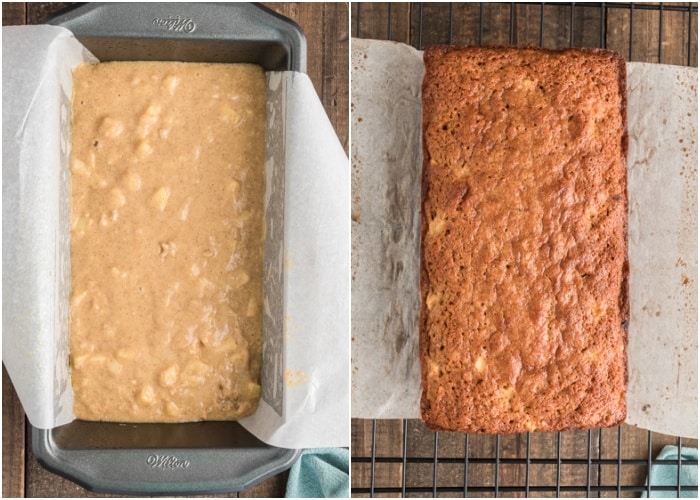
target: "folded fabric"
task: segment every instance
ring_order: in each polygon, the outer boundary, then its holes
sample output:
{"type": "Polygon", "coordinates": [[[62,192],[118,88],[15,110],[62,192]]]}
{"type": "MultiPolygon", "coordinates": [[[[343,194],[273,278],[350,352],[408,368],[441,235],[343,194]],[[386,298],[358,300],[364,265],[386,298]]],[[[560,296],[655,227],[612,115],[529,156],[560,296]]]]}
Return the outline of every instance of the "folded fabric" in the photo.
{"type": "MultiPolygon", "coordinates": [[[[667,445],[662,450],[656,460],[664,460],[675,461],[675,463],[662,464],[652,464],[647,481],[645,485],[658,486],[672,486],[677,489],[671,490],[651,490],[648,496],[656,498],[673,498],[678,497],[678,456],[679,451],[677,446],[667,445]]],[[[682,447],[680,451],[681,456],[680,475],[680,486],[694,486],[693,490],[681,490],[680,497],[685,498],[698,498],[698,468],[697,464],[690,465],[682,462],[685,460],[698,460],[698,449],[682,447]]],[[[642,494],[643,499],[647,497],[647,493],[645,490],[642,494]]]]}
{"type": "Polygon", "coordinates": [[[286,498],[349,498],[349,450],[342,448],[318,448],[303,450],[302,455],[292,467],[289,475],[286,493],[286,498]]]}

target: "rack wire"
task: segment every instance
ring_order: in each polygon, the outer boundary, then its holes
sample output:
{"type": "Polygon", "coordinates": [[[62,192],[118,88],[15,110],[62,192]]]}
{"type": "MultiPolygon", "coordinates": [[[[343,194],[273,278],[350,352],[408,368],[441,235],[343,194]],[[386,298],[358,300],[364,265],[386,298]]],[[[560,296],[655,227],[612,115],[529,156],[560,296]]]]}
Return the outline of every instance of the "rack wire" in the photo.
{"type": "Polygon", "coordinates": [[[679,496],[684,491],[697,492],[697,486],[681,485],[679,465],[697,465],[697,460],[659,460],[654,458],[665,444],[672,444],[680,448],[691,443],[679,437],[665,436],[627,426],[612,429],[550,433],[526,433],[515,435],[478,435],[429,432],[419,420],[389,421],[365,421],[353,420],[352,496],[440,497],[445,496],[578,496],[625,497],[664,490],[679,496]],[[653,465],[675,465],[679,480],[672,486],[652,486],[645,483],[647,471],[653,465]],[[359,443],[356,436],[366,430],[367,442],[359,443]],[[394,426],[399,432],[386,431],[394,426]]]}
{"type": "Polygon", "coordinates": [[[623,54],[627,60],[698,67],[697,26],[698,3],[592,3],[588,2],[490,3],[372,3],[352,3],[352,36],[362,38],[378,38],[403,41],[419,49],[435,43],[482,45],[533,45],[554,48],[570,46],[584,46],[614,49],[623,54]],[[408,11],[410,18],[410,40],[401,39],[404,33],[397,33],[397,26],[404,24],[401,18],[408,11]],[[382,20],[385,24],[383,30],[378,25],[382,20]]]}
{"type": "MultiPolygon", "coordinates": [[[[429,432],[418,420],[352,420],[352,496],[448,497],[453,496],[526,496],[632,497],[664,490],[679,498],[683,492],[698,493],[698,486],[681,486],[681,464],[697,467],[697,460],[655,460],[663,445],[697,446],[697,441],[659,434],[624,425],[613,429],[508,435],[484,435],[429,432]],[[652,465],[676,466],[677,480],[674,486],[651,486],[644,481],[652,465]]],[[[698,3],[562,3],[556,2],[512,3],[352,3],[352,33],[354,37],[395,40],[420,48],[439,43],[473,45],[525,45],[555,48],[582,46],[615,49],[629,61],[698,66],[698,3]]]]}

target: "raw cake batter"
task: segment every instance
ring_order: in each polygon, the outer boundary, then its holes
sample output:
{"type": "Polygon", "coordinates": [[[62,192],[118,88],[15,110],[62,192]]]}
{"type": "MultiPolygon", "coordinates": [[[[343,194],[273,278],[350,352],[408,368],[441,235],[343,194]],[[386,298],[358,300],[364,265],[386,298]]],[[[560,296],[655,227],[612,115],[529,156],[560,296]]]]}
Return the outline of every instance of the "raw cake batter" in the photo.
{"type": "Polygon", "coordinates": [[[76,415],[80,419],[129,422],[165,422],[238,419],[255,411],[260,393],[263,219],[266,86],[262,69],[254,65],[142,62],[116,62],[82,65],[74,71],[71,168],[72,180],[71,278],[71,363],[76,415]]]}

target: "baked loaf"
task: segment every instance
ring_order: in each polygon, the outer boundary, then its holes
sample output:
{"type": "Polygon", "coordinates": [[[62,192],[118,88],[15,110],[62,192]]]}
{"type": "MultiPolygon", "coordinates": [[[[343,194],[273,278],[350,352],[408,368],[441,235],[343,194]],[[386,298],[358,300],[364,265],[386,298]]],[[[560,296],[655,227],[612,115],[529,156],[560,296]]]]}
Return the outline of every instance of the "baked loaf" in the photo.
{"type": "Polygon", "coordinates": [[[626,355],[628,308],[627,284],[626,89],[624,59],[614,52],[603,50],[550,50],[530,48],[475,48],[436,46],[424,51],[425,71],[423,86],[423,173],[420,349],[422,373],[421,413],[427,426],[434,430],[486,433],[508,433],[605,427],[623,423],[626,413],[627,362],[626,355]]]}

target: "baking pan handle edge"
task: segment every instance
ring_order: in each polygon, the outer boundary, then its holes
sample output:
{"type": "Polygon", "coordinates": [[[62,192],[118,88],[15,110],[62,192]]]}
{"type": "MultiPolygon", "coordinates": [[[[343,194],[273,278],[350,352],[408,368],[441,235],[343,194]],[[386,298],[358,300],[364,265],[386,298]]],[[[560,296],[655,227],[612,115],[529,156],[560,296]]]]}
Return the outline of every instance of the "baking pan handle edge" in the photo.
{"type": "Polygon", "coordinates": [[[71,480],[92,491],[116,494],[139,495],[195,495],[225,493],[242,491],[292,466],[302,451],[270,447],[196,449],[192,448],[160,449],[153,448],[137,449],[92,449],[70,450],[61,448],[53,442],[51,431],[32,427],[32,449],[39,462],[47,469],[71,480]]]}
{"type": "MultiPolygon", "coordinates": [[[[253,3],[149,3],[145,2],[123,3],[95,3],[86,4],[60,13],[47,23],[67,28],[102,61],[103,57],[99,52],[112,52],[118,44],[131,39],[155,54],[146,60],[177,60],[182,53],[176,46],[197,41],[201,42],[240,43],[250,52],[255,45],[260,48],[252,51],[269,51],[272,44],[282,48],[286,54],[285,67],[266,67],[265,70],[290,70],[306,73],[307,48],[304,33],[295,22],[259,4],[253,3]]],[[[255,62],[251,61],[228,61],[233,62],[255,62]]]]}

